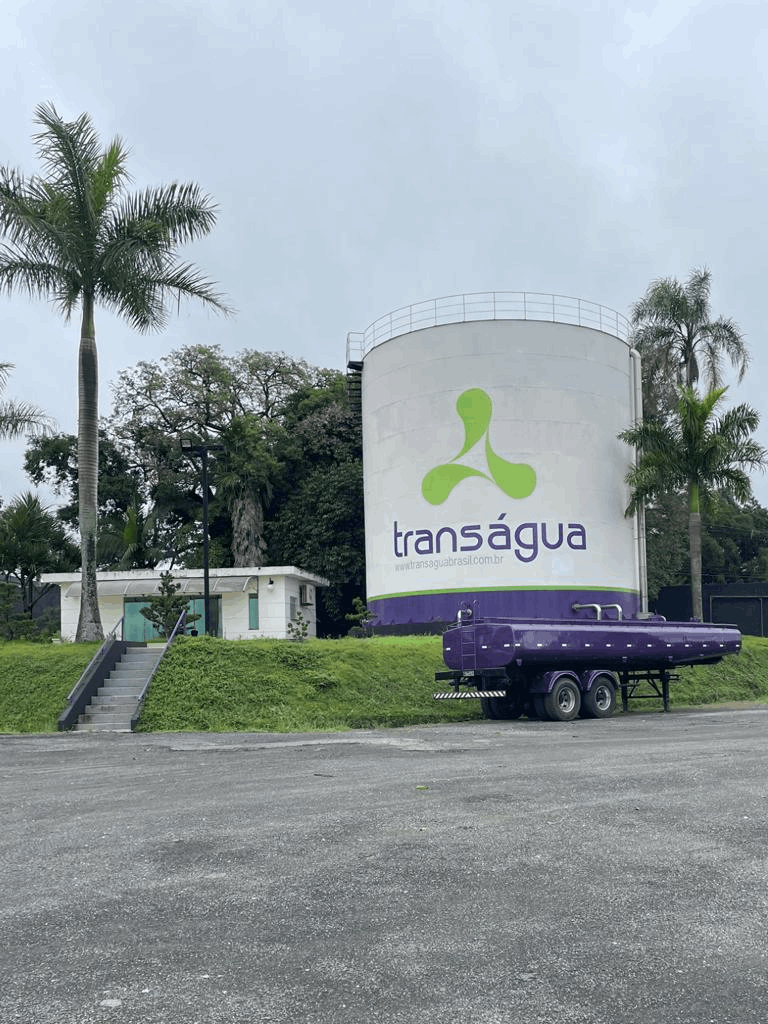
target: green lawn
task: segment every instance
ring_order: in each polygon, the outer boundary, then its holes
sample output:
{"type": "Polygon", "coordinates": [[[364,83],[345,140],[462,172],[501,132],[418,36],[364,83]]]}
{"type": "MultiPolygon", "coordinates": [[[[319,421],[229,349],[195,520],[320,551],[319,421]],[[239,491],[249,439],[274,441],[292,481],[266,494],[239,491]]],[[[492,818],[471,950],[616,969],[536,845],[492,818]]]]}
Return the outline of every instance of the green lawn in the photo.
{"type": "Polygon", "coordinates": [[[432,698],[435,671],[443,667],[440,637],[369,638],[365,639],[315,640],[303,643],[280,641],[229,641],[185,638],[176,644],[157,673],[146,702],[140,725],[143,730],[247,731],[289,732],[324,731],[450,721],[480,717],[478,701],[435,702],[432,698]]]}
{"type": "MultiPolygon", "coordinates": [[[[139,728],[146,731],[250,731],[283,732],[326,731],[469,720],[480,717],[479,701],[432,701],[435,671],[443,668],[440,637],[379,637],[371,639],[313,640],[302,644],[285,641],[228,641],[202,637],[179,639],[161,665],[149,693],[139,728]]],[[[99,645],[37,644],[0,641],[0,733],[53,732],[67,696],[99,645]]],[[[768,702],[768,639],[745,637],[743,653],[714,666],[680,669],[680,681],[671,688],[672,708],[737,702],[768,702]]],[[[653,710],[657,703],[649,701],[631,705],[636,712],[653,710]]]]}
{"type": "Polygon", "coordinates": [[[99,643],[77,644],[42,644],[19,641],[0,641],[0,732],[16,732],[20,733],[55,731],[58,717],[66,705],[67,697],[99,647],[99,643]]]}

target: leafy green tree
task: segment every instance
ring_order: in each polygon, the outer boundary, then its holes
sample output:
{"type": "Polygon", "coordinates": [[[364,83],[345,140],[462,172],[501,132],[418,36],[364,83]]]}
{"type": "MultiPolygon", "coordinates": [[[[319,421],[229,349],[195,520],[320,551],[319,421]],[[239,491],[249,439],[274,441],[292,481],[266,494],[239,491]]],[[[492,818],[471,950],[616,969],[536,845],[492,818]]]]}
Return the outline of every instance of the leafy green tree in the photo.
{"type": "Polygon", "coordinates": [[[725,494],[712,495],[703,515],[703,582],[709,583],[756,582],[768,580],[768,511],[753,499],[741,504],[725,494]]]}
{"type": "MultiPolygon", "coordinates": [[[[35,486],[45,485],[62,499],[56,514],[70,529],[77,531],[79,510],[77,436],[69,434],[55,434],[50,436],[33,437],[28,442],[24,459],[25,472],[35,486]]],[[[105,430],[99,429],[98,464],[99,487],[98,500],[99,534],[103,524],[113,517],[123,519],[137,500],[143,500],[146,491],[140,469],[129,464],[128,460],[105,430]]],[[[99,565],[104,565],[104,559],[99,557],[99,565]]]]}
{"type": "MultiPolygon", "coordinates": [[[[177,549],[168,539],[178,539],[173,531],[165,532],[153,507],[148,507],[147,490],[141,468],[129,465],[128,460],[104,430],[99,430],[99,490],[97,564],[100,569],[152,568],[165,559],[173,560],[177,549]]],[[[77,531],[79,506],[78,497],[77,438],[73,435],[61,434],[30,439],[25,455],[25,470],[35,485],[45,484],[64,500],[55,512],[58,517],[69,529],[77,531]]]]}
{"type": "Polygon", "coordinates": [[[361,426],[348,404],[345,380],[341,374],[329,372],[320,385],[307,387],[294,393],[286,404],[285,415],[286,430],[277,453],[284,468],[275,491],[267,534],[269,540],[268,559],[272,564],[296,564],[329,579],[331,586],[318,591],[318,629],[324,635],[339,635],[348,631],[345,615],[352,607],[354,598],[365,596],[365,560],[361,426]]]}
{"type": "Polygon", "coordinates": [[[689,579],[690,571],[687,496],[682,492],[659,493],[646,507],[645,521],[648,597],[651,602],[655,601],[663,587],[680,585],[689,579]]]}
{"type": "Polygon", "coordinates": [[[70,571],[77,567],[79,560],[77,547],[70,541],[63,526],[52,512],[42,504],[36,495],[26,492],[16,497],[0,511],[0,569],[6,582],[15,581],[19,586],[25,614],[31,615],[36,603],[49,588],[40,588],[36,586],[42,572],[70,571]]]}
{"type": "Polygon", "coordinates": [[[676,415],[668,421],[653,420],[639,424],[620,434],[620,439],[640,450],[640,458],[627,474],[626,480],[632,491],[626,514],[633,515],[642,503],[651,503],[660,496],[682,491],[687,492],[688,504],[690,574],[694,618],[702,619],[702,546],[701,513],[703,500],[715,490],[733,496],[742,503],[751,498],[751,485],[745,469],[764,468],[768,453],[750,437],[759,424],[759,414],[747,404],[738,405],[717,417],[713,414],[728,388],[716,388],[700,399],[691,387],[680,388],[676,415]]]}
{"type": "Polygon", "coordinates": [[[309,471],[295,492],[277,511],[268,528],[270,562],[276,564],[295,564],[327,578],[331,585],[318,591],[322,609],[322,630],[326,635],[346,632],[345,612],[352,607],[354,597],[365,593],[365,560],[364,551],[362,465],[358,462],[348,462],[325,466],[319,466],[309,471]]]}
{"type": "MultiPolygon", "coordinates": [[[[317,368],[279,353],[242,352],[229,358],[216,346],[184,346],[155,363],[146,361],[122,373],[114,386],[115,410],[106,422],[100,450],[105,459],[100,519],[99,565],[118,566],[129,551],[149,563],[158,551],[172,566],[200,567],[201,473],[199,459],[184,455],[180,438],[222,446],[209,454],[210,565],[296,564],[330,578],[333,586],[318,593],[319,628],[327,635],[347,631],[344,613],[365,593],[361,429],[347,402],[345,377],[337,371],[317,368]],[[134,494],[139,502],[135,515],[130,512],[134,494]]],[[[28,445],[27,471],[70,497],[68,522],[73,522],[74,466],[72,444],[36,439],[28,445]]]]}
{"type": "MultiPolygon", "coordinates": [[[[752,499],[740,504],[734,498],[713,491],[702,508],[702,580],[703,584],[767,581],[768,577],[768,511],[752,499]]],[[[649,601],[655,601],[662,587],[683,585],[690,579],[687,496],[681,492],[664,494],[654,499],[646,510],[647,571],[649,601]]]]}
{"type": "Polygon", "coordinates": [[[265,532],[265,511],[272,497],[274,482],[281,468],[271,449],[270,441],[275,435],[274,425],[260,420],[252,414],[244,414],[230,422],[221,432],[220,439],[224,449],[219,458],[219,469],[216,476],[217,490],[229,515],[231,523],[230,551],[233,567],[262,566],[266,547],[265,532]]]}
{"type": "MultiPolygon", "coordinates": [[[[224,356],[219,346],[194,345],[175,350],[157,363],[144,361],[120,374],[114,392],[122,397],[109,421],[110,431],[135,465],[141,465],[157,520],[167,539],[175,538],[175,559],[190,566],[198,558],[202,497],[199,457],[184,455],[179,444],[185,436],[197,444],[224,445],[222,450],[209,452],[209,514],[212,549],[219,553],[220,564],[258,564],[265,504],[270,486],[266,433],[271,406],[265,408],[263,395],[271,396],[278,373],[264,372],[273,384],[257,381],[252,370],[244,369],[259,356],[266,366],[270,355],[244,352],[235,357],[224,356]]],[[[287,357],[275,356],[276,365],[288,365],[287,357]]]]}
{"type": "Polygon", "coordinates": [[[702,381],[710,391],[722,385],[723,356],[727,358],[738,373],[738,379],[742,380],[749,361],[747,347],[737,326],[733,320],[722,317],[713,318],[710,306],[711,274],[706,268],[692,270],[687,282],[682,284],[673,278],[661,278],[651,283],[643,297],[632,306],[633,343],[643,357],[644,413],[647,418],[675,412],[677,402],[674,386],[693,387],[702,381]]]}
{"type": "Polygon", "coordinates": [[[47,641],[58,629],[57,615],[49,609],[43,616],[37,615],[33,617],[31,613],[22,611],[22,604],[19,585],[0,581],[0,638],[4,640],[14,640],[47,641]]]}
{"type": "MultiPolygon", "coordinates": [[[[32,434],[45,433],[51,429],[52,421],[44,412],[31,403],[7,400],[0,400],[0,439],[13,439],[28,433],[32,434]]],[[[0,365],[0,395],[7,384],[9,373],[14,364],[3,361],[0,365]]]]}
{"type": "Polygon", "coordinates": [[[199,527],[202,498],[199,458],[185,456],[179,444],[184,436],[196,443],[221,446],[210,452],[208,461],[211,556],[218,565],[262,565],[264,558],[266,522],[285,486],[287,467],[302,445],[297,433],[299,397],[322,405],[331,390],[336,395],[341,373],[319,369],[280,353],[248,350],[227,357],[218,346],[192,345],[176,350],[157,362],[143,361],[120,374],[114,389],[119,401],[107,424],[110,433],[133,467],[142,467],[148,499],[167,538],[174,538],[177,561],[191,567],[199,560],[199,527]]]}
{"type": "MultiPolygon", "coordinates": [[[[171,572],[161,572],[159,593],[150,597],[148,606],[140,609],[141,613],[154,627],[161,636],[168,637],[173,630],[182,612],[188,605],[190,599],[178,593],[181,588],[180,584],[176,583],[171,572]]],[[[185,622],[187,626],[201,618],[200,614],[187,614],[185,622]]]]}
{"type": "Polygon", "coordinates": [[[127,149],[118,137],[103,149],[88,114],[66,123],[50,103],[36,107],[35,121],[41,128],[33,137],[46,176],[25,177],[10,167],[0,168],[0,231],[7,241],[0,249],[0,290],[27,292],[30,296],[52,299],[66,321],[78,310],[81,318],[78,370],[79,407],[78,432],[79,520],[81,543],[82,585],[77,640],[101,639],[102,635],[96,589],[98,484],[98,376],[94,312],[97,304],[109,308],[139,331],[160,330],[167,323],[169,304],[190,296],[217,310],[228,312],[222,297],[194,266],[180,261],[178,247],[209,233],[215,222],[215,205],[195,184],[178,184],[127,194],[127,149]]]}

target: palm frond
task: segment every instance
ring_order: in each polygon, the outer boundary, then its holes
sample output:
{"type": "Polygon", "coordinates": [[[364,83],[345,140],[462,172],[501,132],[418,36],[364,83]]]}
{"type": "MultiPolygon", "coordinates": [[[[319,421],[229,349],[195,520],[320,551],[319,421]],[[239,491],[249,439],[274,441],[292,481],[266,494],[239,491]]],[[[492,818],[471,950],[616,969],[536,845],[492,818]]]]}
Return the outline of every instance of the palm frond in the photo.
{"type": "Polygon", "coordinates": [[[690,321],[697,324],[705,324],[709,317],[711,282],[711,274],[707,268],[694,268],[689,277],[684,287],[684,292],[690,321]]]}
{"type": "Polygon", "coordinates": [[[18,289],[32,297],[53,298],[59,305],[62,295],[70,293],[73,285],[72,277],[59,265],[24,257],[6,246],[0,246],[0,292],[4,291],[10,294],[18,289]]]}
{"type": "Polygon", "coordinates": [[[121,139],[115,138],[100,156],[91,176],[90,187],[93,208],[97,219],[101,224],[105,212],[114,206],[124,185],[131,180],[126,164],[128,154],[121,139]]]}
{"type": "Polygon", "coordinates": [[[730,318],[720,317],[707,325],[707,332],[711,344],[719,351],[725,352],[731,364],[738,372],[738,380],[742,381],[750,362],[748,350],[737,324],[730,318]]]}
{"type": "Polygon", "coordinates": [[[755,431],[759,425],[760,415],[754,408],[745,403],[743,403],[726,411],[720,419],[718,426],[718,432],[734,442],[746,437],[755,431]]]}
{"type": "Polygon", "coordinates": [[[740,501],[747,500],[751,492],[746,469],[763,469],[768,461],[768,452],[751,437],[759,422],[759,414],[750,406],[743,404],[729,410],[720,417],[713,415],[728,389],[715,388],[700,398],[692,388],[680,388],[676,417],[670,422],[659,423],[655,421],[638,424],[618,436],[638,450],[639,458],[625,478],[630,488],[630,501],[626,514],[633,514],[642,503],[689,486],[706,493],[716,488],[740,501]]]}
{"type": "Polygon", "coordinates": [[[11,440],[27,435],[49,434],[55,426],[53,419],[32,403],[24,402],[2,401],[0,405],[0,438],[11,440]]]}
{"type": "Polygon", "coordinates": [[[8,168],[0,168],[0,228],[9,241],[20,248],[27,249],[46,250],[53,246],[60,252],[65,246],[66,239],[67,207],[65,198],[54,192],[48,184],[34,177],[26,181],[8,168]]]}
{"type": "Polygon", "coordinates": [[[697,383],[703,376],[709,389],[719,386],[722,379],[722,357],[726,355],[742,379],[748,364],[748,353],[737,325],[731,320],[721,317],[713,321],[710,312],[711,276],[707,268],[694,268],[684,286],[672,278],[662,278],[652,282],[644,295],[632,308],[633,337],[644,358],[651,357],[650,372],[663,363],[658,349],[666,350],[666,365],[671,370],[676,367],[676,382],[689,386],[697,383]]]}
{"type": "Polygon", "coordinates": [[[203,276],[196,266],[192,264],[182,264],[175,261],[169,261],[165,272],[158,276],[155,283],[158,288],[162,290],[164,298],[172,298],[178,301],[183,298],[192,298],[200,301],[226,316],[232,315],[234,311],[226,302],[222,293],[217,291],[213,282],[203,276]]]}
{"type": "Polygon", "coordinates": [[[635,326],[645,321],[652,323],[666,325],[676,325],[680,322],[685,320],[688,309],[685,292],[681,285],[674,278],[661,278],[651,283],[644,296],[631,307],[631,321],[635,326]]]}
{"type": "Polygon", "coordinates": [[[135,273],[135,265],[114,264],[111,274],[100,282],[97,291],[97,298],[123,318],[133,327],[141,332],[162,329],[168,321],[170,304],[179,305],[182,299],[195,299],[228,317],[233,312],[213,283],[205,277],[194,265],[178,263],[174,260],[166,259],[163,264],[143,265],[141,273],[135,273]]]}
{"type": "Polygon", "coordinates": [[[95,229],[95,216],[90,189],[90,181],[99,161],[99,139],[88,114],[81,114],[75,121],[65,122],[58,113],[52,103],[38,105],[35,111],[34,120],[42,126],[42,130],[32,135],[41,161],[48,174],[48,181],[58,192],[65,193],[69,198],[80,224],[95,229]]]}
{"type": "Polygon", "coordinates": [[[145,232],[153,225],[154,231],[152,237],[169,248],[189,242],[208,234],[215,225],[217,206],[195,183],[173,183],[167,186],[145,190],[127,197],[116,212],[116,220],[128,226],[146,225],[145,232]]]}

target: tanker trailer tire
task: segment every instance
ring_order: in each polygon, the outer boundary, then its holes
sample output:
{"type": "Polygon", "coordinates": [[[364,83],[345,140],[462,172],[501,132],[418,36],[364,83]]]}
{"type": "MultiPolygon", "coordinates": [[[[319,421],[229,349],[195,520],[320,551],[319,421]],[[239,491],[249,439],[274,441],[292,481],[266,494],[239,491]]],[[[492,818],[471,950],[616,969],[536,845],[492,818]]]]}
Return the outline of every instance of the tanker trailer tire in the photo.
{"type": "Polygon", "coordinates": [[[555,683],[552,690],[544,696],[543,701],[547,717],[554,721],[561,721],[565,722],[573,720],[578,716],[581,705],[581,693],[577,680],[567,676],[561,676],[555,683]]]}
{"type": "Polygon", "coordinates": [[[484,715],[487,719],[494,720],[515,720],[520,718],[522,713],[522,708],[519,702],[510,697],[490,697],[480,699],[481,707],[484,715]]]}
{"type": "Polygon", "coordinates": [[[589,690],[582,695],[582,704],[581,713],[583,717],[601,719],[612,716],[616,707],[616,689],[615,682],[611,676],[605,674],[597,677],[589,690]]]}

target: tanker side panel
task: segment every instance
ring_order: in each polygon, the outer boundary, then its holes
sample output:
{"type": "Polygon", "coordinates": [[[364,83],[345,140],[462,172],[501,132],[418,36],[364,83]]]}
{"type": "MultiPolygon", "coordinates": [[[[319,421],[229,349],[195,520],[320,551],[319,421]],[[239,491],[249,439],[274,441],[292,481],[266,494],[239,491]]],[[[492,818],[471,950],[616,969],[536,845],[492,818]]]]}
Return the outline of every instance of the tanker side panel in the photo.
{"type": "Polygon", "coordinates": [[[466,651],[470,631],[474,648],[474,666],[478,671],[514,665],[521,669],[605,667],[612,669],[654,667],[664,668],[719,661],[724,655],[739,652],[741,648],[741,633],[734,627],[695,623],[670,623],[623,620],[619,621],[570,621],[478,620],[470,626],[457,626],[447,631],[443,638],[444,661],[450,669],[462,669],[461,651],[466,651]]]}

